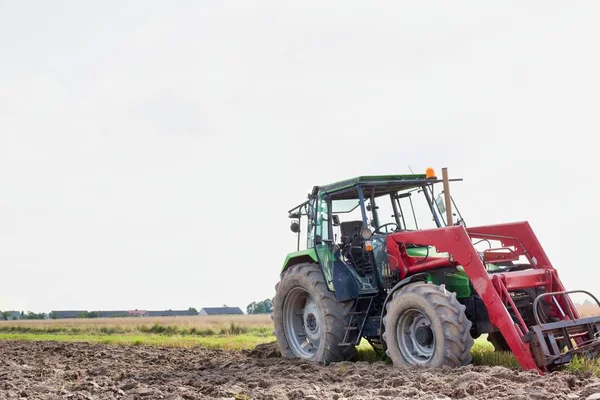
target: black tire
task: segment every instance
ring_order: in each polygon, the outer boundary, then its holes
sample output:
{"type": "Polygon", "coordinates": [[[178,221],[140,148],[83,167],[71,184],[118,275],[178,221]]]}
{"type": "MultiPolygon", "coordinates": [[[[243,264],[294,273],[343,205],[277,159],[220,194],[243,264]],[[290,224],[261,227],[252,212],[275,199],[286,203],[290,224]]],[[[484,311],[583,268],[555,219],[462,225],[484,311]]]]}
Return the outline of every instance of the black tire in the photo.
{"type": "MultiPolygon", "coordinates": [[[[283,357],[296,358],[301,358],[324,364],[352,360],[356,354],[356,346],[338,346],[344,339],[346,323],[348,319],[348,314],[353,304],[353,300],[342,303],[336,301],[334,294],[327,289],[319,263],[302,263],[289,267],[275,287],[276,292],[273,303],[273,317],[277,342],[283,357]],[[297,293],[304,290],[314,301],[316,318],[315,319],[319,327],[318,334],[320,342],[312,354],[308,355],[295,350],[297,346],[288,328],[290,324],[285,322],[287,317],[291,315],[289,302],[293,301],[291,293],[297,293]]],[[[304,317],[300,317],[304,326],[307,322],[304,317]]]]}
{"type": "Polygon", "coordinates": [[[470,350],[474,342],[470,332],[472,324],[465,314],[465,306],[458,302],[455,293],[446,290],[443,284],[438,286],[431,283],[418,282],[409,284],[394,293],[392,298],[386,305],[386,313],[383,319],[384,330],[383,337],[387,346],[386,353],[395,366],[402,367],[412,366],[437,367],[445,366],[458,367],[470,364],[472,360],[470,350]],[[399,342],[398,337],[398,329],[415,327],[418,329],[410,329],[413,334],[403,334],[399,342]]]}
{"type": "Polygon", "coordinates": [[[487,340],[493,345],[496,352],[510,352],[511,350],[505,339],[500,331],[496,331],[488,334],[487,340]]]}

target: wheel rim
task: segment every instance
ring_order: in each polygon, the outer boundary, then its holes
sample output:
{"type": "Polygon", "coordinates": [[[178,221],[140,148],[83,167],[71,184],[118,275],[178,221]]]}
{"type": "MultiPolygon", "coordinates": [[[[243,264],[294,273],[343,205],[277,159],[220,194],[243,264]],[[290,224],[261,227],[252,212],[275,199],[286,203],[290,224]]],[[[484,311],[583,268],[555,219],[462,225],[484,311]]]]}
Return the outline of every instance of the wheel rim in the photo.
{"type": "Polygon", "coordinates": [[[293,353],[302,358],[312,358],[317,351],[319,347],[321,339],[321,321],[319,309],[314,301],[308,292],[301,288],[293,288],[286,297],[283,308],[284,314],[284,328],[288,343],[293,353]]]}
{"type": "Polygon", "coordinates": [[[430,320],[426,315],[419,311],[414,309],[410,309],[400,316],[397,326],[397,339],[399,348],[404,358],[411,364],[425,364],[431,360],[435,351],[435,340],[430,320]]]}

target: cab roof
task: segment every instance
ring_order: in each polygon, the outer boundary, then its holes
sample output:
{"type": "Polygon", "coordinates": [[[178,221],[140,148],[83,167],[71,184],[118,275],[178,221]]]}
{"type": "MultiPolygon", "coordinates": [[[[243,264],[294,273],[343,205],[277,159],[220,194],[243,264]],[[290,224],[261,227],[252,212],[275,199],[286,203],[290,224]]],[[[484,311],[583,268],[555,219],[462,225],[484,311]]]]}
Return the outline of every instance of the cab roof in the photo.
{"type": "MultiPolygon", "coordinates": [[[[355,188],[360,185],[364,192],[365,197],[378,196],[415,188],[434,183],[441,183],[442,179],[433,178],[427,179],[426,174],[406,174],[404,175],[385,175],[361,176],[321,186],[314,186],[311,194],[318,195],[329,194],[333,200],[358,198],[358,192],[355,188]]],[[[453,179],[450,181],[458,181],[463,179],[453,179]]]]}
{"type": "MultiPolygon", "coordinates": [[[[361,186],[366,198],[373,196],[376,197],[388,194],[421,187],[425,185],[444,182],[436,177],[427,179],[426,174],[404,174],[402,175],[380,175],[360,176],[320,186],[314,186],[312,192],[309,196],[314,196],[329,195],[332,200],[359,199],[357,187],[361,186]]],[[[288,212],[295,214],[303,206],[308,203],[308,200],[288,212]]],[[[462,179],[451,179],[448,181],[462,181],[462,179]]]]}

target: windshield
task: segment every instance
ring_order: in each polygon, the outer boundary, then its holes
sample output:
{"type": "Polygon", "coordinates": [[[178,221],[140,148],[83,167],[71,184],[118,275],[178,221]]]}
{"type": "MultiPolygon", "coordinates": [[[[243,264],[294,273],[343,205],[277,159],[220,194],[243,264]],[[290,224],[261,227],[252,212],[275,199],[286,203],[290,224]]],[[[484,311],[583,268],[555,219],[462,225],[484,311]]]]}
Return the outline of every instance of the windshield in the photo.
{"type": "MultiPolygon", "coordinates": [[[[432,193],[428,187],[420,187],[399,192],[393,192],[377,196],[365,198],[365,208],[368,226],[377,234],[385,234],[397,231],[429,229],[438,227],[434,214],[431,209],[432,193]]],[[[362,225],[362,211],[358,199],[343,199],[331,201],[334,239],[337,243],[342,237],[357,233],[362,225]]],[[[438,206],[434,204],[434,210],[439,213],[438,206]]]]}
{"type": "Polygon", "coordinates": [[[401,219],[402,230],[415,230],[437,228],[438,226],[436,222],[435,215],[431,209],[431,204],[424,190],[420,188],[400,194],[396,200],[397,205],[401,219]]]}
{"type": "MultiPolygon", "coordinates": [[[[360,230],[366,225],[377,235],[383,235],[394,232],[430,229],[445,225],[445,206],[442,191],[433,190],[434,183],[426,183],[419,187],[408,188],[394,192],[395,188],[376,186],[368,186],[368,190],[361,185],[364,201],[362,205],[357,197],[361,194],[357,186],[342,193],[343,198],[336,199],[331,196],[324,196],[308,200],[288,212],[293,220],[290,227],[297,236],[296,249],[313,248],[318,241],[331,241],[339,245],[360,237],[360,230]]],[[[457,222],[464,222],[453,201],[452,202],[453,215],[458,215],[457,222]]]]}
{"type": "Polygon", "coordinates": [[[387,233],[398,230],[415,230],[436,228],[437,225],[428,200],[423,189],[420,188],[409,191],[382,196],[373,199],[369,199],[367,208],[372,210],[371,214],[372,226],[375,228],[379,228],[377,233],[387,233]]]}

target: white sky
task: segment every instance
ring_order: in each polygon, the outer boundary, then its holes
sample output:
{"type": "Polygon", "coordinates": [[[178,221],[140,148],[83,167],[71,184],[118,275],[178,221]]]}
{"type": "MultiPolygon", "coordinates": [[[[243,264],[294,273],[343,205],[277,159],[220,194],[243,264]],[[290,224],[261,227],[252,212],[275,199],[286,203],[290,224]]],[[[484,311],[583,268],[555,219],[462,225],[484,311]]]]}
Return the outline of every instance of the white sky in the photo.
{"type": "Polygon", "coordinates": [[[422,172],[429,166],[466,179],[452,190],[469,226],[524,220],[529,220],[567,287],[596,291],[600,272],[593,252],[598,240],[597,176],[600,91],[599,2],[288,2],[146,1],[12,1],[0,1],[0,277],[0,309],[47,311],[54,309],[157,309],[231,305],[244,309],[249,302],[272,297],[283,259],[296,246],[286,211],[304,200],[313,185],[365,174],[422,172]]]}

